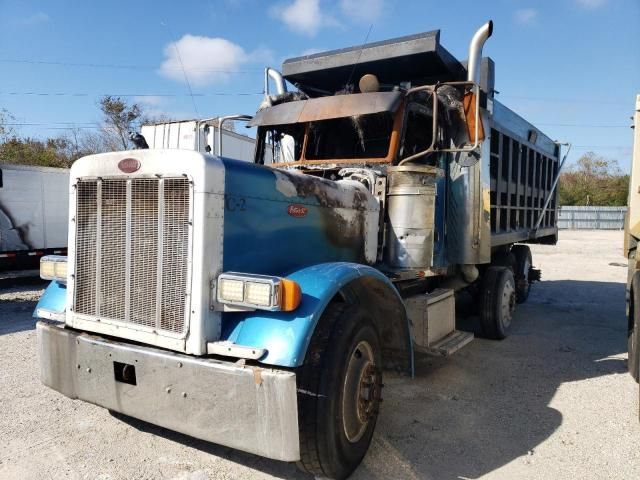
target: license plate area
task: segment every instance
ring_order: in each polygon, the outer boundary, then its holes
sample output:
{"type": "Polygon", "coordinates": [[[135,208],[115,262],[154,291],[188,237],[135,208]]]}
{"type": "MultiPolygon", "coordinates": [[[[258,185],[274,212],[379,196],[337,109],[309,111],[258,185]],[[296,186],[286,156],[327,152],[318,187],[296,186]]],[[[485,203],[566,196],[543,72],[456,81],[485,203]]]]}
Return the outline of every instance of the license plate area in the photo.
{"type": "Polygon", "coordinates": [[[137,384],[135,367],[134,365],[113,361],[114,375],[116,382],[123,383],[136,386],[137,384]]]}

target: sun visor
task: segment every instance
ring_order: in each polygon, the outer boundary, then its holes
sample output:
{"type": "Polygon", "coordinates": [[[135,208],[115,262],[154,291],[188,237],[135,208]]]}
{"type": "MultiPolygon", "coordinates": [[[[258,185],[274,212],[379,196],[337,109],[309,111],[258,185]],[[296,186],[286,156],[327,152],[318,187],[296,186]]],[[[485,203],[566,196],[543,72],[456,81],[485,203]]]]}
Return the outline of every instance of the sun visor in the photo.
{"type": "Polygon", "coordinates": [[[347,83],[356,83],[364,74],[373,74],[378,78],[381,84],[394,85],[404,82],[411,82],[413,86],[441,81],[454,81],[466,79],[466,71],[462,64],[440,44],[440,31],[437,30],[343,49],[324,52],[285,60],[282,67],[282,72],[285,79],[296,86],[310,96],[329,95],[344,88],[347,83]]]}
{"type": "Polygon", "coordinates": [[[323,97],[289,102],[280,104],[260,110],[247,125],[250,127],[302,123],[385,112],[395,112],[399,106],[402,98],[402,93],[398,91],[379,92],[323,97]]]}

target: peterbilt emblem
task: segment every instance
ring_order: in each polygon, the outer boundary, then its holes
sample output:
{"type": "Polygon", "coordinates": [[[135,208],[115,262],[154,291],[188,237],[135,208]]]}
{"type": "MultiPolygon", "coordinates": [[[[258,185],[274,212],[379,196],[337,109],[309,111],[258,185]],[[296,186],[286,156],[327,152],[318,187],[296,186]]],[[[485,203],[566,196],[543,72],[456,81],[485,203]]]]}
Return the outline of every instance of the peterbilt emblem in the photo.
{"type": "Polygon", "coordinates": [[[134,158],[126,158],[119,161],[118,166],[119,170],[125,173],[131,173],[135,172],[139,169],[141,165],[140,161],[134,158]]]}
{"type": "Polygon", "coordinates": [[[305,206],[301,205],[293,204],[288,206],[287,212],[290,216],[297,217],[303,217],[307,215],[308,210],[305,206]]]}

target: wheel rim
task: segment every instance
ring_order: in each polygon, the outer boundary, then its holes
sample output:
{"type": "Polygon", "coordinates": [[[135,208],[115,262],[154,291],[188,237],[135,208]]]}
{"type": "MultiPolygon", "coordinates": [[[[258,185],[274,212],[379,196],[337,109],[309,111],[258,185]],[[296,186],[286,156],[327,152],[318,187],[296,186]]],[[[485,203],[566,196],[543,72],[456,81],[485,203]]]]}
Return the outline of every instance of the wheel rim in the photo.
{"type": "Polygon", "coordinates": [[[511,323],[516,301],[515,292],[515,288],[511,280],[505,282],[502,293],[501,301],[500,305],[501,321],[502,324],[505,329],[509,327],[511,323]]]}
{"type": "Polygon", "coordinates": [[[349,442],[354,443],[360,440],[364,434],[371,419],[376,415],[380,397],[380,378],[379,371],[375,364],[375,359],[372,347],[367,341],[361,341],[356,346],[349,357],[343,390],[343,424],[345,436],[349,442]]]}

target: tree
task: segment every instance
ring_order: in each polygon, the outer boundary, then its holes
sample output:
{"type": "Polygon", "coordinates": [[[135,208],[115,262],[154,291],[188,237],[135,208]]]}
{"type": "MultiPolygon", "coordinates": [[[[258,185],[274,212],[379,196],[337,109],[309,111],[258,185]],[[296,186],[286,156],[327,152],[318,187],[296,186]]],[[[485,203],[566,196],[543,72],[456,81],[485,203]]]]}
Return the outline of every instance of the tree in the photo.
{"type": "Polygon", "coordinates": [[[592,152],[588,152],[578,159],[575,165],[560,175],[559,186],[559,205],[588,205],[611,206],[624,206],[627,202],[629,183],[629,175],[624,175],[615,160],[607,159],[592,152]]]}
{"type": "Polygon", "coordinates": [[[130,148],[129,132],[134,129],[134,123],[143,116],[142,108],[136,103],[130,105],[120,97],[105,96],[100,99],[100,109],[104,116],[104,124],[102,131],[105,137],[105,143],[109,150],[126,150],[130,148]]]}
{"type": "Polygon", "coordinates": [[[5,109],[1,107],[0,112],[0,142],[4,143],[15,134],[15,130],[11,124],[16,118],[5,109]]]}
{"type": "Polygon", "coordinates": [[[62,138],[52,138],[44,140],[40,140],[29,138],[19,138],[15,136],[0,144],[0,163],[5,163],[25,165],[33,165],[55,167],[69,167],[75,159],[69,156],[66,151],[69,147],[68,139],[62,138]]]}

